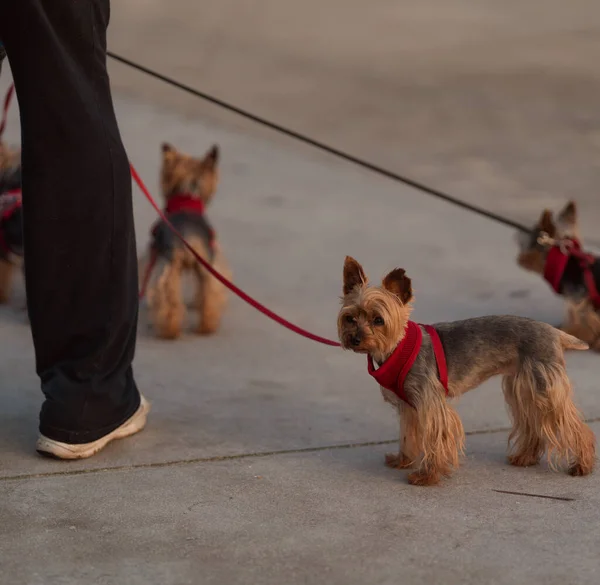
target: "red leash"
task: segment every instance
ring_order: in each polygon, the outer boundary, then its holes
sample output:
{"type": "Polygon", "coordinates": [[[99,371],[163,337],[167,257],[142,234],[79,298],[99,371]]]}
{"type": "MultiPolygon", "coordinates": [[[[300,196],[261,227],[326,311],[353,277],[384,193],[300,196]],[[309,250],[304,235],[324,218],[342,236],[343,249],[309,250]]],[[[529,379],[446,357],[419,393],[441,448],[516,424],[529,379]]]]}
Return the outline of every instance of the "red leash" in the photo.
{"type": "MultiPolygon", "coordinates": [[[[299,335],[316,342],[335,347],[339,347],[340,343],[322,337],[309,332],[281,317],[251,297],[215,270],[212,265],[199,255],[180,233],[171,223],[155,201],[133,166],[130,163],[131,174],[136,183],[152,206],[160,217],[174,234],[191,253],[200,264],[218,280],[236,295],[256,309],[279,324],[299,335]]],[[[147,277],[145,277],[143,287],[144,290],[147,283],[147,277]]]]}
{"type": "MultiPolygon", "coordinates": [[[[173,213],[184,211],[203,216],[205,207],[204,202],[195,198],[188,194],[176,194],[169,197],[164,213],[168,216],[173,213]]],[[[157,256],[156,251],[152,250],[142,281],[139,293],[139,300],[143,299],[152,273],[157,260],[157,256]]],[[[209,246],[214,253],[215,235],[213,230],[210,228],[210,241],[209,246]]],[[[150,232],[153,234],[156,227],[159,222],[157,222],[150,232]]]]}
{"type": "MultiPolygon", "coordinates": [[[[171,223],[155,201],[134,168],[130,163],[131,174],[136,183],[160,217],[174,234],[193,255],[200,264],[224,285],[240,298],[265,315],[286,328],[304,337],[323,344],[339,348],[339,343],[311,333],[295,325],[272,311],[248,295],[214,269],[210,263],[200,256],[171,223]]],[[[6,126],[8,112],[14,91],[14,84],[12,84],[5,97],[2,116],[0,123],[0,138],[6,126]]],[[[157,258],[152,257],[148,268],[144,276],[140,298],[144,295],[152,269],[157,258]]]]}

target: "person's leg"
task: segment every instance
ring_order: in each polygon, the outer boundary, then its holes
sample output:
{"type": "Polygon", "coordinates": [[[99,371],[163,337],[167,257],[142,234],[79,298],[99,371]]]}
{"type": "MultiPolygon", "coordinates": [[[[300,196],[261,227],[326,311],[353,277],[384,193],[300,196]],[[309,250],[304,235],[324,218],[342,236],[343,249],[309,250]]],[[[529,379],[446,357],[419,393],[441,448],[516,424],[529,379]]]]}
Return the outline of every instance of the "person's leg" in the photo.
{"type": "Polygon", "coordinates": [[[0,5],[0,34],[12,69],[21,113],[24,229],[27,301],[36,356],[36,365],[45,399],[40,415],[40,433],[51,440],[74,444],[90,443],[106,436],[142,409],[131,366],[134,355],[138,312],[136,255],[129,166],[115,118],[106,67],[106,30],[109,18],[109,0],[1,0],[0,5]]]}
{"type": "Polygon", "coordinates": [[[2,41],[0,38],[0,74],[1,72],[3,63],[6,57],[6,52],[2,41]]]}

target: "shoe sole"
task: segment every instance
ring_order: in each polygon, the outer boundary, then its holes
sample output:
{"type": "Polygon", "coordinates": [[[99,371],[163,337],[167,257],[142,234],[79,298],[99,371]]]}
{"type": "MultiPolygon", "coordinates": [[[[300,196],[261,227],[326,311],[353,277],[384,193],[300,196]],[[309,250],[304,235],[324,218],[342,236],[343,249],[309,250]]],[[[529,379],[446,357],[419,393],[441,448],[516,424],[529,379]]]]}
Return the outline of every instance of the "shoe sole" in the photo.
{"type": "Polygon", "coordinates": [[[150,403],[141,395],[140,406],[136,412],[126,421],[119,427],[105,436],[93,442],[82,444],[69,444],[53,440],[43,436],[40,436],[36,444],[36,449],[39,454],[48,457],[64,460],[71,460],[88,458],[94,455],[107,446],[111,441],[125,438],[137,433],[145,427],[147,421],[147,417],[151,407],[150,403]]]}

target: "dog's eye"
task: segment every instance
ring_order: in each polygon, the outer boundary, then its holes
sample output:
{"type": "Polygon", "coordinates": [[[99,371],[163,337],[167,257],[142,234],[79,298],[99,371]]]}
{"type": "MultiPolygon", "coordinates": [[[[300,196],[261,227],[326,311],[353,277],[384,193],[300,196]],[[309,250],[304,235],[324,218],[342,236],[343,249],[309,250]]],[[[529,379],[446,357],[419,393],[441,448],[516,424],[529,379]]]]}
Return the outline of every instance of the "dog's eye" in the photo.
{"type": "Polygon", "coordinates": [[[354,323],[354,317],[350,315],[347,315],[345,318],[346,323],[350,323],[348,324],[354,323]]]}
{"type": "Polygon", "coordinates": [[[384,325],[384,321],[382,317],[378,316],[374,318],[373,323],[376,326],[380,326],[384,325]]]}

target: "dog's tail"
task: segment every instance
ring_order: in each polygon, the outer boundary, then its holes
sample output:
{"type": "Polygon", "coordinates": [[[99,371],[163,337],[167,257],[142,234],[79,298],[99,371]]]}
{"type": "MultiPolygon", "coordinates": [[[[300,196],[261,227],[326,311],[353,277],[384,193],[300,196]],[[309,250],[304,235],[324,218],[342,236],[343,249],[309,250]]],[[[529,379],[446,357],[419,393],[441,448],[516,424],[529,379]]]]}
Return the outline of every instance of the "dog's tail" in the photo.
{"type": "Polygon", "coordinates": [[[583,341],[573,336],[562,331],[558,330],[559,332],[559,336],[562,347],[566,350],[585,350],[589,349],[589,345],[583,341]]]}

